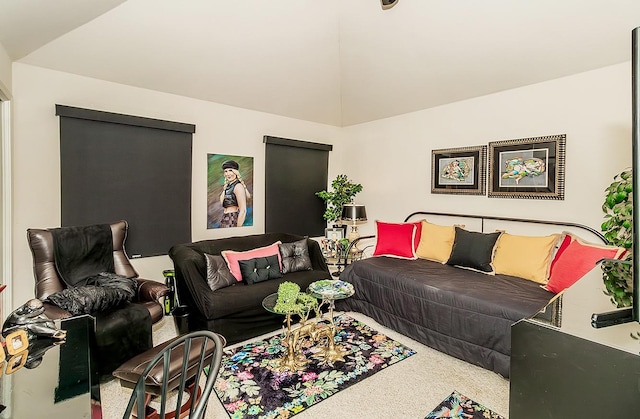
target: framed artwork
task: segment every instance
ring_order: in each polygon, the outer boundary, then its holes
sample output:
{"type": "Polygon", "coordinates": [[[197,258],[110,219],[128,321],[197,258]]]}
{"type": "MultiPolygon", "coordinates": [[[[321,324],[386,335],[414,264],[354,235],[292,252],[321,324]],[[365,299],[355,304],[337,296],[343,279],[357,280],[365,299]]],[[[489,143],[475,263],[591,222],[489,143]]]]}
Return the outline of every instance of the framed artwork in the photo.
{"type": "Polygon", "coordinates": [[[325,231],[325,237],[328,241],[332,241],[334,242],[344,238],[344,229],[342,228],[326,228],[325,231]]]}
{"type": "Polygon", "coordinates": [[[446,149],[432,150],[432,171],[431,176],[432,180],[431,193],[454,194],[484,195],[486,190],[486,167],[487,145],[446,149]]]}
{"type": "Polygon", "coordinates": [[[564,192],[566,134],[548,136],[527,138],[493,142],[489,142],[489,197],[564,200],[564,192]]]}
{"type": "Polygon", "coordinates": [[[207,154],[207,228],[211,229],[235,227],[253,226],[253,178],[254,168],[253,157],[219,154],[207,154]]]}

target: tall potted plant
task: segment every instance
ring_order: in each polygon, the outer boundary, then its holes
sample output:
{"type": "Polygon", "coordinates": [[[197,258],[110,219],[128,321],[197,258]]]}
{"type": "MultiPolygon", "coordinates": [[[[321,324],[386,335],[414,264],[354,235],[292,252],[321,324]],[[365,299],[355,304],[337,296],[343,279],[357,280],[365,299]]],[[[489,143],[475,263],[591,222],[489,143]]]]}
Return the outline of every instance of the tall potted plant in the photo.
{"type": "MultiPolygon", "coordinates": [[[[614,181],[605,189],[606,195],[602,208],[605,214],[605,220],[600,227],[610,244],[630,250],[633,244],[632,233],[632,169],[627,169],[614,177],[614,181]]],[[[606,294],[610,296],[612,301],[618,308],[631,306],[632,302],[632,263],[610,263],[606,262],[602,264],[603,278],[606,290],[606,294]]],[[[630,262],[633,256],[629,250],[625,259],[630,262]]]]}
{"type": "Polygon", "coordinates": [[[340,174],[331,183],[331,191],[324,190],[316,193],[317,196],[324,200],[327,206],[323,215],[324,219],[331,223],[335,223],[340,219],[343,205],[351,202],[357,193],[361,192],[363,188],[362,184],[357,184],[350,181],[346,175],[340,174]]]}

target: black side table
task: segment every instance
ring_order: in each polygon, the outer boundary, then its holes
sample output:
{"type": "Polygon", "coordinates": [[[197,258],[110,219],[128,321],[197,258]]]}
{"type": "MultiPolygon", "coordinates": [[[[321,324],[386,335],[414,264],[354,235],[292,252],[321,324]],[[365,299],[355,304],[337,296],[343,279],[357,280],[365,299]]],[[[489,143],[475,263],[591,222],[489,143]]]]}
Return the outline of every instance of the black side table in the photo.
{"type": "MultiPolygon", "coordinates": [[[[47,347],[46,342],[52,340],[39,338],[30,342],[28,351],[32,356],[26,364],[14,365],[10,374],[4,372],[0,380],[0,418],[42,417],[89,418],[96,419],[101,418],[99,375],[92,358],[94,335],[94,319],[87,315],[61,320],[58,327],[67,331],[66,341],[47,347]]],[[[2,367],[7,368],[7,360],[2,367]]]]}

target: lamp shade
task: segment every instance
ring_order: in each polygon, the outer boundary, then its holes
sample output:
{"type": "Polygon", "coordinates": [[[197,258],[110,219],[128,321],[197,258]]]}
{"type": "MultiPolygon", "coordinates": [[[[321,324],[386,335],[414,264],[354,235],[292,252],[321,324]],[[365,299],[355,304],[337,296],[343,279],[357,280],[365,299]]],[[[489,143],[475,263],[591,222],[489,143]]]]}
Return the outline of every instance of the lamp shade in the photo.
{"type": "Polygon", "coordinates": [[[360,204],[351,203],[349,204],[344,204],[342,209],[342,213],[341,217],[342,221],[347,221],[353,223],[359,223],[367,221],[366,210],[364,205],[360,204]]]}
{"type": "Polygon", "coordinates": [[[396,5],[397,1],[398,0],[381,0],[381,5],[383,10],[389,9],[390,8],[396,5]]]}

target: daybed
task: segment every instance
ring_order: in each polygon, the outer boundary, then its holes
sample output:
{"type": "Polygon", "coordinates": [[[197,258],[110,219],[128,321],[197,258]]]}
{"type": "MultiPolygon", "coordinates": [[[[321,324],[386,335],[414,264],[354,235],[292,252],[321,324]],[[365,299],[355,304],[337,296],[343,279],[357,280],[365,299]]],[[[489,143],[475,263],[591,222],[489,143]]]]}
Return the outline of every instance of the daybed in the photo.
{"type": "Polygon", "coordinates": [[[229,345],[278,329],[283,325],[284,316],[270,313],[262,307],[262,299],[272,293],[276,293],[281,282],[288,281],[298,284],[305,291],[309,284],[317,280],[331,278],[318,242],[298,235],[279,233],[267,233],[254,235],[208,240],[176,245],[170,249],[169,254],[174,263],[177,293],[180,305],[185,306],[188,313],[188,331],[207,329],[223,335],[229,345]],[[238,252],[244,252],[264,248],[272,248],[276,242],[282,242],[275,249],[280,248],[280,256],[283,260],[284,274],[280,277],[249,284],[244,279],[239,281],[232,278],[227,282],[229,271],[227,264],[220,259],[222,254],[238,256],[238,252]],[[308,250],[309,263],[287,268],[286,260],[296,262],[298,256],[302,256],[308,250]],[[293,248],[295,243],[304,245],[293,248]]]}
{"type": "MultiPolygon", "coordinates": [[[[412,260],[381,256],[368,258],[354,262],[343,271],[339,278],[354,285],[355,293],[352,297],[337,302],[337,309],[359,312],[371,317],[380,323],[424,344],[440,351],[498,373],[505,377],[509,377],[511,324],[535,314],[545,307],[556,294],[541,288],[545,281],[535,277],[527,279],[501,274],[492,275],[445,264],[441,262],[420,258],[412,260]]],[[[531,225],[546,224],[546,235],[550,227],[558,233],[568,229],[579,230],[604,241],[603,237],[592,229],[574,224],[500,218],[452,215],[456,222],[466,223],[480,221],[476,231],[495,231],[495,227],[487,226],[487,220],[512,229],[515,223],[531,225]]],[[[410,215],[405,222],[421,217],[436,218],[448,215],[422,212],[410,215]]],[[[534,258],[532,249],[519,249],[526,258],[534,258]]],[[[564,237],[569,237],[568,244],[576,238],[571,234],[564,236],[558,235],[557,243],[564,242],[564,237]]],[[[620,249],[614,248],[609,256],[614,257],[621,256],[620,249]]],[[[550,250],[551,259],[558,254],[556,243],[550,250]]],[[[568,266],[566,272],[576,271],[574,267],[568,266]]],[[[559,264],[556,269],[561,273],[564,268],[559,264]]],[[[381,232],[378,225],[377,244],[381,232]]],[[[423,228],[421,242],[426,239],[423,228]]],[[[449,254],[453,257],[454,251],[449,249],[449,254]]],[[[371,241],[373,236],[362,238],[371,241]]],[[[540,242],[543,237],[533,239],[540,242]]]]}

